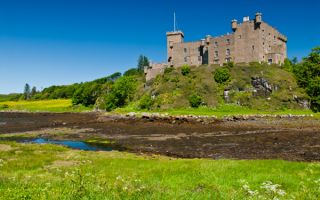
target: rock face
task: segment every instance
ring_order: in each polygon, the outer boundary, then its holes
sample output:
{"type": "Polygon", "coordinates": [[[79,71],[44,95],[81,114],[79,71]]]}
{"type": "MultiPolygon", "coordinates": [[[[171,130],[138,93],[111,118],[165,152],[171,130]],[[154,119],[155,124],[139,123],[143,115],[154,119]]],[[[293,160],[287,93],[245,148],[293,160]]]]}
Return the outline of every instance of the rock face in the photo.
{"type": "Polygon", "coordinates": [[[254,96],[261,96],[268,97],[272,93],[273,89],[272,85],[265,79],[260,77],[252,77],[251,83],[254,88],[254,96]]]}
{"type": "Polygon", "coordinates": [[[294,95],[293,98],[302,108],[306,109],[310,109],[310,105],[311,107],[310,102],[310,101],[306,99],[298,97],[299,96],[294,95]]]}

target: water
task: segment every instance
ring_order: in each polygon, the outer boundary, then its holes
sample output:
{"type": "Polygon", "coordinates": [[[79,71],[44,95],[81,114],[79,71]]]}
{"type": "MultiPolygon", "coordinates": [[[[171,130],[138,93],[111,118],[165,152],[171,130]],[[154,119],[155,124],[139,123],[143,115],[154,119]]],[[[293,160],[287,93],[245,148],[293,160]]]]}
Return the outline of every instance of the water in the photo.
{"type": "Polygon", "coordinates": [[[25,143],[29,143],[44,144],[51,144],[62,145],[72,149],[82,150],[89,151],[112,151],[112,148],[110,147],[104,146],[100,146],[94,145],[80,141],[64,140],[52,140],[41,138],[37,138],[30,141],[25,141],[25,143]]]}

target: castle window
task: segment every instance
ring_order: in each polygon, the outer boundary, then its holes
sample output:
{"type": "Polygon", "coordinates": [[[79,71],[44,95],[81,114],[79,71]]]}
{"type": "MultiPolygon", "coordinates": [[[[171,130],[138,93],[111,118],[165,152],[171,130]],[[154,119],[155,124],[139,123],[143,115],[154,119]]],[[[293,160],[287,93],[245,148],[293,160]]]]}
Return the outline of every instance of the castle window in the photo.
{"type": "Polygon", "coordinates": [[[230,39],[227,39],[226,41],[227,45],[230,45],[230,39]]]}
{"type": "Polygon", "coordinates": [[[184,53],[187,53],[187,48],[184,48],[184,53]]]}
{"type": "Polygon", "coordinates": [[[268,59],[268,64],[272,64],[273,60],[272,59],[268,59]]]}
{"type": "Polygon", "coordinates": [[[218,47],[218,43],[219,42],[215,41],[214,46],[217,47],[218,47]]]}
{"type": "Polygon", "coordinates": [[[226,55],[229,56],[230,56],[230,49],[227,49],[226,51],[226,55]]]}
{"type": "Polygon", "coordinates": [[[184,62],[187,62],[187,57],[184,57],[184,62]]]}
{"type": "Polygon", "coordinates": [[[227,62],[231,62],[231,58],[229,57],[224,60],[227,62]]]}
{"type": "Polygon", "coordinates": [[[252,45],[252,49],[254,52],[255,47],[256,46],[252,45]]]}
{"type": "Polygon", "coordinates": [[[218,54],[218,50],[217,52],[216,50],[214,56],[216,57],[220,56],[218,54]]]}

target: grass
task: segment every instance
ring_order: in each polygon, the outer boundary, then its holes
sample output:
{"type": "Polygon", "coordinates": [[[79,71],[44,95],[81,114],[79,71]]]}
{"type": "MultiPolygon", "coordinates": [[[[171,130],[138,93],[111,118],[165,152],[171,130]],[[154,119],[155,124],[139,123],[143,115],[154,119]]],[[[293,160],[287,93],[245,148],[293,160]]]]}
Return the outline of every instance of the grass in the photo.
{"type": "Polygon", "coordinates": [[[18,111],[37,112],[76,112],[87,111],[91,109],[83,106],[73,106],[71,100],[69,99],[58,99],[56,100],[51,100],[31,101],[10,101],[0,102],[0,110],[3,111],[18,111]]]}
{"type": "Polygon", "coordinates": [[[248,115],[264,115],[268,114],[275,115],[312,115],[320,119],[320,113],[314,113],[310,110],[290,110],[268,111],[258,110],[252,109],[245,107],[232,104],[226,104],[213,108],[208,107],[190,108],[172,109],[168,109],[160,110],[162,109],[154,110],[139,110],[135,104],[132,104],[123,108],[119,108],[114,111],[114,113],[124,114],[127,113],[134,112],[138,114],[147,113],[166,113],[173,116],[180,115],[192,115],[211,116],[215,116],[219,118],[227,116],[248,115]]]}
{"type": "MultiPolygon", "coordinates": [[[[246,115],[259,114],[271,114],[276,115],[280,114],[287,115],[285,114],[300,115],[312,115],[320,119],[320,113],[314,113],[310,110],[294,110],[268,111],[264,111],[260,110],[250,109],[246,107],[233,104],[225,104],[218,106],[214,108],[207,107],[191,108],[169,109],[157,109],[149,111],[147,110],[138,110],[135,102],[123,108],[119,108],[112,112],[118,114],[125,114],[130,112],[134,112],[138,114],[145,113],[165,113],[171,115],[194,115],[211,116],[215,116],[220,118],[226,116],[246,115]]],[[[12,101],[0,102],[0,111],[16,111],[39,112],[76,112],[89,111],[93,109],[87,107],[81,106],[73,106],[71,100],[60,99],[58,100],[52,100],[30,101],[12,101]]]]}
{"type": "Polygon", "coordinates": [[[121,152],[87,152],[68,149],[62,146],[50,145],[22,144],[1,141],[0,146],[0,199],[114,199],[271,199],[275,198],[284,199],[318,199],[320,194],[320,163],[308,163],[290,162],[278,160],[219,160],[197,159],[176,159],[159,156],[144,156],[121,152]]]}

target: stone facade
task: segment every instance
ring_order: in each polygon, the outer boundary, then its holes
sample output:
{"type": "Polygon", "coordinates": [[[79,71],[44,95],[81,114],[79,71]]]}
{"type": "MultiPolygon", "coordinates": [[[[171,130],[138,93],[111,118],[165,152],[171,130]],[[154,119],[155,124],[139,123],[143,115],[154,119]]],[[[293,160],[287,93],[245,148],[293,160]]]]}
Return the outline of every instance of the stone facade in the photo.
{"type": "Polygon", "coordinates": [[[217,37],[207,36],[203,40],[192,42],[184,42],[184,33],[181,31],[167,32],[167,63],[152,65],[145,70],[146,75],[148,80],[152,79],[158,74],[162,72],[165,67],[178,67],[186,64],[192,66],[197,66],[205,64],[217,64],[221,65],[228,62],[240,63],[259,62],[265,62],[277,64],[282,64],[287,56],[287,38],[277,30],[263,21],[261,13],[256,13],[255,18],[251,21],[248,16],[244,18],[242,23],[238,23],[237,20],[232,20],[231,25],[232,33],[217,37]]]}

